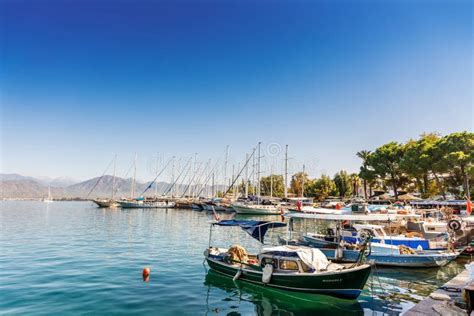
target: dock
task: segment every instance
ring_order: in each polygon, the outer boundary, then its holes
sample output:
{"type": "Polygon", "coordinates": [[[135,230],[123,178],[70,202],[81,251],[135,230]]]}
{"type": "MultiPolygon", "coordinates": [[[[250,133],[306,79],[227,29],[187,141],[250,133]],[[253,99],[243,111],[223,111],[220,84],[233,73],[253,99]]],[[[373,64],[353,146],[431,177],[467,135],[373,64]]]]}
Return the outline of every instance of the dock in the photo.
{"type": "Polygon", "coordinates": [[[431,315],[429,316],[440,315],[467,315],[467,310],[459,307],[459,305],[466,307],[466,304],[462,297],[462,291],[469,279],[469,273],[467,269],[462,272],[442,286],[409,310],[403,315],[408,316],[431,315]],[[447,299],[433,299],[434,296],[440,298],[444,297],[447,299]],[[454,302],[461,303],[455,306],[454,302]]]}

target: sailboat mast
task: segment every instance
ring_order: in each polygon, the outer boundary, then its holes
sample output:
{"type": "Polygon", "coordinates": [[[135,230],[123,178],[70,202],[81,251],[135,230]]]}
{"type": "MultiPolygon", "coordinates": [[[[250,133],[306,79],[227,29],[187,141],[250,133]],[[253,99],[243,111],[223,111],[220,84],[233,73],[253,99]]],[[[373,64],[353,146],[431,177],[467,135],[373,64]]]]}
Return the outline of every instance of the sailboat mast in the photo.
{"type": "Polygon", "coordinates": [[[271,164],[270,171],[270,196],[272,199],[273,195],[273,167],[271,164]]]}
{"type": "MultiPolygon", "coordinates": [[[[159,170],[159,156],[160,158],[159,154],[157,154],[156,167],[156,171],[158,174],[159,170]]],[[[159,197],[158,196],[158,185],[155,181],[154,186],[155,184],[155,198],[159,197]]]]}
{"type": "Polygon", "coordinates": [[[303,164],[302,182],[301,197],[304,198],[304,192],[305,176],[305,165],[303,164]]]}
{"type": "Polygon", "coordinates": [[[136,178],[137,162],[137,153],[135,154],[134,165],[134,173],[132,181],[131,196],[132,200],[135,194],[135,188],[136,178]]]}
{"type": "MultiPolygon", "coordinates": [[[[249,197],[248,196],[248,188],[249,190],[248,183],[249,182],[248,175],[248,164],[246,164],[245,171],[245,198],[249,197]]],[[[249,156],[250,155],[246,154],[246,163],[249,159],[249,156]]]]}
{"type": "Polygon", "coordinates": [[[111,199],[113,202],[115,195],[115,188],[116,172],[116,165],[117,155],[115,155],[114,164],[113,174],[112,187],[112,192],[111,199]]]}
{"type": "Polygon", "coordinates": [[[260,141],[258,144],[258,158],[257,163],[258,161],[257,170],[257,204],[260,204],[260,198],[261,192],[260,179],[261,161],[261,155],[260,151],[261,143],[260,141]]]}
{"type": "Polygon", "coordinates": [[[215,197],[215,175],[216,174],[212,173],[212,197],[215,197]]]}
{"type": "Polygon", "coordinates": [[[227,171],[228,159],[229,147],[227,144],[225,154],[224,171],[224,189],[227,185],[227,171]]]}
{"type": "Polygon", "coordinates": [[[286,145],[285,150],[285,176],[284,193],[284,197],[287,198],[288,196],[288,161],[288,145],[286,145]]]}

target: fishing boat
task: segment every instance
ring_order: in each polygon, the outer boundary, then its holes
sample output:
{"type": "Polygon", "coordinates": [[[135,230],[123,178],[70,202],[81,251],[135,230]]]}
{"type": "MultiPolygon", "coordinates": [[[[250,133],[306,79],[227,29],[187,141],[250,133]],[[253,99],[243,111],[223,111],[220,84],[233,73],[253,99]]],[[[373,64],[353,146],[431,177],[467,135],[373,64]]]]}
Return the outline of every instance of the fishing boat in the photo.
{"type": "Polygon", "coordinates": [[[371,265],[363,263],[363,257],[355,264],[338,264],[330,262],[320,250],[314,248],[299,246],[280,246],[263,248],[257,255],[248,254],[242,246],[233,246],[228,249],[211,247],[211,239],[213,226],[238,226],[254,238],[263,243],[264,236],[268,229],[286,226],[286,223],[249,220],[224,220],[211,223],[210,240],[209,246],[204,253],[207,263],[212,270],[234,279],[252,283],[263,286],[298,292],[328,295],[346,299],[356,299],[360,294],[371,272],[371,265]]]}
{"type": "MultiPolygon", "coordinates": [[[[360,254],[360,248],[359,241],[367,239],[368,234],[373,241],[370,245],[370,249],[367,255],[367,259],[373,261],[375,264],[383,266],[414,267],[438,267],[443,266],[455,259],[459,256],[460,252],[452,250],[422,250],[419,243],[414,242],[422,240],[421,238],[413,239],[411,245],[418,247],[412,248],[401,243],[399,244],[389,243],[390,238],[385,235],[385,239],[376,239],[373,232],[378,232],[380,236],[383,229],[381,225],[359,224],[353,224],[354,230],[357,234],[357,238],[344,236],[348,233],[353,233],[341,229],[343,221],[352,220],[366,221],[382,220],[383,215],[346,215],[344,216],[330,216],[331,220],[336,221],[336,229],[328,228],[328,235],[306,233],[299,240],[284,239],[280,239],[281,244],[301,245],[318,248],[330,259],[339,262],[356,262],[360,254]]],[[[306,214],[287,214],[291,221],[295,218],[311,218],[317,220],[328,219],[328,216],[315,214],[310,217],[306,214]]],[[[388,219],[395,219],[390,215],[386,215],[388,219]]]]}
{"type": "Polygon", "coordinates": [[[43,199],[43,202],[46,203],[52,203],[54,201],[52,197],[50,187],[48,187],[48,197],[43,199]]]}
{"type": "MultiPolygon", "coordinates": [[[[412,268],[441,267],[456,259],[460,255],[460,251],[450,251],[418,250],[409,248],[405,246],[398,246],[372,242],[370,245],[370,250],[366,258],[378,265],[383,266],[408,267],[412,268]]],[[[318,248],[326,255],[328,259],[338,262],[356,262],[359,254],[359,245],[355,244],[342,243],[342,251],[337,252],[338,246],[337,242],[329,241],[318,236],[309,234],[302,237],[301,242],[293,242],[290,244],[301,244],[307,246],[318,248]]],[[[282,239],[284,244],[288,243],[282,239]]]]}

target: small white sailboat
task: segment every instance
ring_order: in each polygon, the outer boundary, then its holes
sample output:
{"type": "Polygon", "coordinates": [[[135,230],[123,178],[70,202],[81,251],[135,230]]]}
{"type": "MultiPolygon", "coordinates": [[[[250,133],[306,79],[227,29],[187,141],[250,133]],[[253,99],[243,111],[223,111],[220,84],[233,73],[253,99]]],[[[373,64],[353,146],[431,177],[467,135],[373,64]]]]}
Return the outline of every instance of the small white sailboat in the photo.
{"type": "Polygon", "coordinates": [[[43,199],[43,202],[46,203],[52,203],[53,201],[53,199],[51,193],[50,187],[48,187],[48,197],[43,199]]]}

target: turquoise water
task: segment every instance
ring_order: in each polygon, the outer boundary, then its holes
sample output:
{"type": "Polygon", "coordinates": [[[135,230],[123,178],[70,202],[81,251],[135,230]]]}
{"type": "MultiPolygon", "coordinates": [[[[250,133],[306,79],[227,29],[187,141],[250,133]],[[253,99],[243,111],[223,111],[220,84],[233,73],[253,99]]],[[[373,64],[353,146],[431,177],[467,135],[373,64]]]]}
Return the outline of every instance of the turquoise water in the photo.
{"type": "MultiPolygon", "coordinates": [[[[203,212],[175,209],[144,210],[140,209],[126,210],[99,209],[87,202],[55,202],[50,204],[39,202],[0,202],[0,314],[99,314],[220,315],[294,315],[316,313],[337,315],[360,314],[399,314],[461,271],[463,262],[453,263],[441,269],[412,270],[408,269],[377,269],[358,301],[346,301],[318,295],[306,295],[261,288],[214,274],[203,263],[203,252],[208,245],[210,215],[203,212]],[[148,283],[142,281],[143,267],[151,267],[151,277],[148,283]]],[[[258,244],[234,228],[218,228],[213,233],[213,244],[223,246],[239,242],[250,249],[256,249],[258,244]]],[[[269,241],[274,240],[281,231],[269,236],[269,241]]]]}

